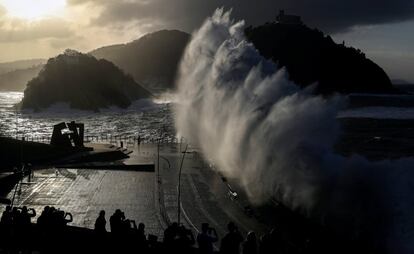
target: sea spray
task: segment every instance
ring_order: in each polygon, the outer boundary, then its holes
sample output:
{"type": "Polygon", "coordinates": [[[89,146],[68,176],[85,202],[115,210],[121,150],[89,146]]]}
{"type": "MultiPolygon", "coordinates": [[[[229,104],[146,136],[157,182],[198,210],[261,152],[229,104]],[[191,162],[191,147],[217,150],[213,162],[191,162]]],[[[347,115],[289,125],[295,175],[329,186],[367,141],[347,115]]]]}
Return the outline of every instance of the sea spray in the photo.
{"type": "Polygon", "coordinates": [[[177,130],[187,138],[199,145],[203,151],[227,176],[239,178],[253,202],[261,202],[276,194],[293,207],[312,208],[320,185],[326,172],[322,172],[319,166],[323,161],[326,154],[331,149],[338,131],[338,126],[335,120],[337,100],[329,101],[321,97],[312,96],[310,91],[302,90],[289,80],[285,69],[278,69],[276,65],[262,58],[253,46],[243,38],[243,22],[233,23],[228,14],[219,9],[193,37],[182,62],[178,85],[181,104],[177,105],[176,116],[177,130]]]}
{"type": "Polygon", "coordinates": [[[219,9],[194,33],[183,57],[177,82],[179,103],[175,109],[175,122],[178,133],[200,147],[205,157],[212,161],[225,176],[237,179],[244,188],[252,202],[259,203],[274,197],[293,209],[301,210],[304,214],[318,218],[325,224],[357,237],[368,239],[381,248],[386,248],[391,253],[409,253],[414,251],[411,241],[414,235],[414,223],[411,214],[414,204],[408,197],[413,196],[414,174],[408,166],[414,164],[411,159],[372,163],[360,157],[345,158],[335,154],[332,148],[338,137],[339,128],[336,116],[343,103],[343,99],[339,97],[325,98],[313,95],[311,88],[303,90],[289,80],[286,70],[260,56],[254,46],[246,41],[243,33],[244,23],[231,20],[230,13],[219,9]]]}

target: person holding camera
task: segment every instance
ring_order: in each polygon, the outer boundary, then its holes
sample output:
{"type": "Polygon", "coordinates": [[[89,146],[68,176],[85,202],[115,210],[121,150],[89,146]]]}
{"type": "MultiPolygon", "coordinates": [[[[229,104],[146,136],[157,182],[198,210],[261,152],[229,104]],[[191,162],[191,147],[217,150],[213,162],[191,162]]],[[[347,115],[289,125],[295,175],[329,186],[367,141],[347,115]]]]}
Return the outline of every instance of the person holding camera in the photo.
{"type": "Polygon", "coordinates": [[[199,253],[202,254],[212,254],[213,252],[213,243],[218,241],[218,238],[217,233],[215,229],[210,227],[208,223],[202,223],[201,231],[198,235],[197,237],[197,241],[199,248],[199,253]]]}
{"type": "Polygon", "coordinates": [[[229,222],[227,228],[228,226],[228,232],[221,241],[220,252],[220,253],[227,254],[239,254],[240,252],[240,245],[243,241],[244,240],[236,225],[232,222],[229,222]]]}

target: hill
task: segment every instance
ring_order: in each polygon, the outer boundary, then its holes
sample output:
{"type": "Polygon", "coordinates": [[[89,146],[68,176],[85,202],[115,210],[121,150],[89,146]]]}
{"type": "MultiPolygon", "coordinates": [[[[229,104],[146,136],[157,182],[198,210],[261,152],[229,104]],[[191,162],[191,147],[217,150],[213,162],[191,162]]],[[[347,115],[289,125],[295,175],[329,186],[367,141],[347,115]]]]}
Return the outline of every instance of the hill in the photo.
{"type": "Polygon", "coordinates": [[[71,108],[86,110],[93,110],[97,111],[101,108],[106,108],[112,106],[117,106],[123,108],[128,107],[132,101],[143,98],[147,98],[152,95],[145,89],[136,83],[131,76],[125,74],[116,66],[112,63],[106,60],[98,60],[93,56],[84,54],[71,50],[66,50],[64,54],[58,55],[57,57],[49,59],[47,63],[36,78],[32,79],[28,84],[24,93],[24,97],[20,104],[23,109],[30,109],[41,110],[59,102],[68,103],[71,108]]]}
{"type": "Polygon", "coordinates": [[[22,91],[26,88],[26,84],[32,79],[37,76],[43,67],[43,64],[40,64],[29,68],[21,69],[14,70],[3,74],[0,74],[0,91],[17,91],[21,92],[22,91]]]}
{"type": "Polygon", "coordinates": [[[185,48],[190,39],[190,35],[186,33],[176,30],[163,30],[145,35],[139,39],[129,43],[103,47],[89,53],[99,59],[105,59],[111,61],[122,69],[127,73],[131,74],[137,82],[139,82],[148,89],[154,92],[164,91],[174,88],[174,83],[179,63],[185,48]]]}
{"type": "Polygon", "coordinates": [[[45,59],[30,59],[26,60],[19,60],[17,61],[0,63],[0,74],[4,74],[10,72],[21,69],[26,69],[33,68],[36,66],[45,64],[47,60],[45,59]]]}
{"type": "Polygon", "coordinates": [[[275,22],[256,27],[248,27],[245,32],[247,37],[265,58],[270,59],[282,66],[287,68],[291,80],[303,87],[311,85],[317,82],[316,92],[324,94],[328,94],[333,92],[348,93],[384,93],[395,92],[390,80],[386,73],[377,64],[366,58],[364,53],[357,49],[340,44],[336,44],[330,36],[326,36],[320,31],[316,29],[311,29],[302,24],[284,24],[275,22]]]}
{"type": "MultiPolygon", "coordinates": [[[[317,83],[317,93],[328,94],[333,92],[348,93],[392,93],[396,91],[386,73],[376,64],[365,56],[360,50],[340,44],[335,43],[330,36],[325,35],[317,29],[311,29],[302,24],[283,24],[274,22],[255,27],[246,27],[246,36],[266,59],[270,59],[282,66],[287,67],[291,80],[303,87],[317,83]]],[[[187,44],[191,38],[189,34],[176,30],[163,30],[145,35],[139,39],[126,44],[121,44],[103,47],[89,53],[99,59],[105,59],[111,62],[133,77],[135,81],[154,93],[158,93],[173,89],[180,60],[187,44]]],[[[26,69],[0,77],[0,90],[4,90],[1,85],[5,85],[4,79],[17,87],[22,87],[22,82],[30,79],[30,75],[35,75],[35,70],[26,69]]],[[[14,64],[8,62],[7,66],[20,66],[34,63],[42,59],[36,60],[20,61],[14,64]]]]}
{"type": "MultiPolygon", "coordinates": [[[[291,80],[303,87],[318,83],[316,93],[328,94],[334,92],[347,93],[392,93],[396,91],[385,71],[372,61],[366,58],[364,53],[357,49],[340,44],[335,43],[331,37],[316,29],[312,29],[302,24],[283,24],[274,22],[255,27],[246,27],[246,36],[265,58],[272,60],[288,70],[291,80]]],[[[131,74],[135,80],[140,82],[152,92],[161,92],[174,89],[174,83],[179,63],[186,45],[190,39],[190,35],[183,32],[164,30],[148,34],[133,42],[100,48],[91,52],[95,57],[106,59],[114,63],[126,72],[131,74]]]]}

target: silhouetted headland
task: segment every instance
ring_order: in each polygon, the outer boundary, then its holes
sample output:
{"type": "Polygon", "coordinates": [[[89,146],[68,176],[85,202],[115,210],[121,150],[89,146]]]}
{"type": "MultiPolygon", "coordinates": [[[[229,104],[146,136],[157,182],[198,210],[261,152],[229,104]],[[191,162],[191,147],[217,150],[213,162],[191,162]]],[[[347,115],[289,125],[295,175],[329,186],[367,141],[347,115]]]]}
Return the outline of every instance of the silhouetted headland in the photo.
{"type": "Polygon", "coordinates": [[[160,92],[174,89],[174,84],[179,63],[185,48],[191,37],[189,34],[176,30],[162,30],[156,32],[147,34],[136,40],[129,43],[99,48],[89,53],[98,58],[102,58],[112,62],[128,73],[132,75],[134,79],[152,92],[160,92]]]}
{"type": "MultiPolygon", "coordinates": [[[[348,93],[393,93],[397,91],[383,69],[365,56],[361,50],[335,43],[330,36],[317,29],[311,29],[304,24],[299,16],[280,14],[274,22],[268,23],[255,27],[246,27],[246,35],[263,56],[288,69],[291,80],[304,87],[317,83],[317,93],[329,94],[333,92],[348,93]]],[[[110,45],[93,50],[89,54],[99,59],[99,64],[91,60],[87,61],[84,54],[77,67],[65,68],[64,72],[57,67],[52,69],[51,64],[62,66],[61,60],[71,58],[65,53],[49,60],[45,69],[56,77],[58,71],[62,80],[53,80],[49,79],[41,82],[57,83],[67,87],[73,86],[84,87],[80,84],[67,85],[66,83],[85,82],[81,77],[93,78],[90,83],[99,83],[94,75],[99,65],[108,71],[101,78],[113,73],[111,84],[131,82],[129,75],[138,83],[153,93],[160,93],[170,90],[174,90],[180,60],[188,43],[191,38],[190,34],[176,30],[163,30],[147,34],[136,40],[125,44],[110,45]],[[128,75],[124,78],[115,68],[120,69],[128,75]],[[110,64],[106,61],[114,63],[113,71],[108,69],[110,64]]],[[[0,76],[0,90],[17,91],[23,89],[26,81],[36,76],[42,65],[17,69],[0,76]]],[[[74,108],[91,109],[109,106],[100,100],[98,91],[95,97],[89,104],[96,104],[96,106],[69,100],[74,108]]],[[[30,85],[38,83],[46,77],[43,70],[38,77],[28,83],[30,85]]],[[[114,99],[114,105],[124,106],[128,103],[114,99]]],[[[43,107],[45,103],[36,103],[43,107]]],[[[74,61],[69,60],[73,66],[74,61]]]]}
{"type": "Polygon", "coordinates": [[[316,92],[326,94],[335,92],[344,93],[391,93],[396,92],[389,78],[382,68],[366,57],[361,50],[346,46],[345,43],[341,44],[336,44],[330,36],[317,29],[312,29],[308,27],[299,19],[291,17],[298,17],[281,13],[275,22],[269,23],[259,26],[246,28],[245,34],[248,38],[265,58],[270,59],[276,63],[281,67],[286,67],[289,74],[290,79],[300,86],[306,87],[317,83],[316,92]]]}
{"type": "MultiPolygon", "coordinates": [[[[265,24],[255,27],[246,27],[246,35],[263,56],[277,63],[282,67],[286,67],[292,81],[304,87],[317,83],[317,93],[327,94],[335,92],[345,93],[394,93],[398,91],[393,87],[389,78],[382,68],[366,57],[361,50],[335,43],[330,36],[317,29],[312,29],[306,26],[298,16],[281,13],[274,22],[265,24]]],[[[103,58],[113,62],[126,72],[131,74],[135,80],[141,83],[152,91],[160,92],[174,89],[174,82],[178,69],[178,64],[185,48],[190,38],[189,34],[175,30],[171,31],[164,30],[146,35],[137,40],[130,43],[105,47],[93,51],[90,53],[98,58],[103,58]]]]}
{"type": "Polygon", "coordinates": [[[57,103],[68,103],[72,109],[91,110],[97,111],[102,108],[113,106],[124,108],[128,107],[135,100],[151,97],[151,93],[135,82],[131,76],[125,74],[116,66],[112,63],[104,59],[98,60],[91,55],[84,54],[71,50],[66,50],[65,53],[49,60],[37,77],[31,80],[27,85],[21,105],[22,109],[28,109],[41,110],[49,107],[57,103]]]}

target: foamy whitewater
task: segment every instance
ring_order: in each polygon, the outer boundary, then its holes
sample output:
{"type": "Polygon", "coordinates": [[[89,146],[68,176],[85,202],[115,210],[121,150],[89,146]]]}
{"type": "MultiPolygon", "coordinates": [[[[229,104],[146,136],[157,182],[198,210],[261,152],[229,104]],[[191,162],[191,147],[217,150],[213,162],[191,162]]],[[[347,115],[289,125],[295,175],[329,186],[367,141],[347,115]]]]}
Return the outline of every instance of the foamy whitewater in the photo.
{"type": "Polygon", "coordinates": [[[412,159],[372,163],[360,157],[345,158],[335,154],[332,148],[338,137],[339,129],[336,117],[343,104],[341,98],[326,99],[312,95],[312,90],[302,90],[288,79],[287,72],[261,57],[255,48],[245,40],[243,33],[244,23],[231,21],[230,13],[219,9],[194,33],[181,64],[178,86],[180,104],[175,107],[177,133],[198,145],[207,158],[211,160],[225,176],[237,179],[244,188],[253,202],[260,203],[274,197],[291,207],[320,220],[339,231],[366,239],[382,249],[386,249],[390,253],[414,253],[414,201],[414,173],[411,167],[414,163],[412,159]]]}
{"type": "Polygon", "coordinates": [[[128,109],[122,109],[115,107],[103,109],[99,112],[85,111],[70,109],[69,105],[63,103],[57,104],[41,112],[23,111],[16,111],[13,106],[20,102],[23,97],[23,93],[17,92],[0,92],[0,135],[15,137],[21,137],[41,139],[50,138],[53,130],[53,125],[63,121],[67,122],[72,121],[81,122],[85,124],[85,136],[104,137],[118,136],[127,137],[136,137],[139,135],[144,142],[153,142],[161,137],[164,142],[171,142],[175,137],[175,131],[169,103],[164,100],[158,100],[154,102],[150,100],[141,100],[134,102],[128,109]]]}

